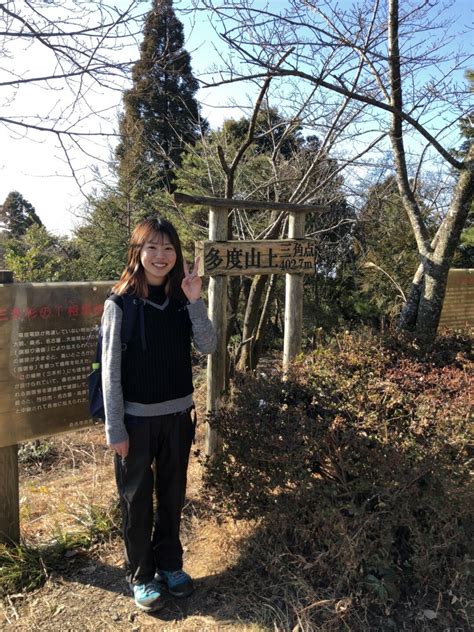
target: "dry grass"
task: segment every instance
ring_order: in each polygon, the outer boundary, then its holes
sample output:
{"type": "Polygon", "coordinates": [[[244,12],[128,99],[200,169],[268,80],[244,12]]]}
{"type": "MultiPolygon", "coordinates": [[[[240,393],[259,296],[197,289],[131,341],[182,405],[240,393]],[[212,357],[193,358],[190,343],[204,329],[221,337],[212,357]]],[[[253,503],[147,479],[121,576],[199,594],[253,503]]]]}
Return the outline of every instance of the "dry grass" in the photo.
{"type": "MultiPolygon", "coordinates": [[[[2,582],[7,591],[0,610],[0,628],[13,632],[23,630],[111,632],[115,630],[208,631],[266,632],[266,629],[247,616],[245,602],[239,602],[239,594],[246,595],[237,578],[232,577],[232,568],[239,555],[241,545],[253,528],[250,524],[238,523],[223,516],[210,514],[202,496],[202,468],[197,458],[192,456],[189,469],[187,496],[182,529],[186,568],[195,578],[197,589],[195,596],[185,602],[170,599],[165,609],[156,615],[147,615],[135,608],[124,581],[122,542],[116,527],[116,497],[112,453],[104,447],[103,428],[98,426],[86,430],[48,438],[42,447],[37,445],[23,450],[20,475],[22,547],[17,551],[10,549],[10,560],[4,559],[4,570],[15,568],[9,590],[5,575],[2,582]]],[[[204,417],[201,413],[194,452],[203,449],[204,417]]],[[[196,398],[199,411],[204,395],[199,390],[196,398]]]]}
{"type": "Polygon", "coordinates": [[[22,528],[22,536],[26,541],[42,543],[47,542],[64,532],[73,532],[82,529],[88,516],[100,510],[107,512],[115,495],[115,485],[111,476],[112,454],[103,447],[102,428],[98,427],[80,432],[47,439],[54,449],[55,459],[49,461],[44,471],[30,465],[21,472],[20,481],[20,517],[22,528]]]}

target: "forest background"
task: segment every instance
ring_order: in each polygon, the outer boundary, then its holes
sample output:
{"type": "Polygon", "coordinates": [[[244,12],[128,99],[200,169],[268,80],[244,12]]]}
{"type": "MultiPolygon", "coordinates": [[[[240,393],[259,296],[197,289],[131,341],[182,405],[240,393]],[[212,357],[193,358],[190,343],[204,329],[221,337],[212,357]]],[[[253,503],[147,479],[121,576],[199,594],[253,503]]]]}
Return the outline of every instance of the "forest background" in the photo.
{"type": "MultiPolygon", "coordinates": [[[[61,74],[52,69],[40,77],[16,76],[3,83],[3,93],[13,106],[22,86],[52,89],[63,80],[61,116],[54,111],[35,119],[7,111],[1,122],[12,134],[15,126],[55,135],[80,184],[80,168],[75,171],[73,144],[93,159],[92,141],[101,136],[89,114],[74,119],[74,111],[93,105],[89,80],[104,89],[119,86],[119,80],[131,79],[131,87],[124,91],[118,123],[118,139],[105,171],[80,213],[84,216],[70,238],[56,237],[46,230],[31,203],[13,190],[1,206],[5,262],[19,281],[115,279],[120,272],[131,227],[139,217],[158,210],[175,222],[183,234],[188,258],[193,258],[193,241],[207,236],[207,210],[175,205],[172,195],[175,190],[204,195],[333,205],[333,212],[307,218],[307,235],[315,240],[319,255],[317,275],[305,278],[306,313],[310,329],[356,322],[386,323],[401,314],[400,326],[431,338],[436,332],[449,267],[472,267],[472,172],[466,166],[472,128],[472,76],[469,65],[472,57],[457,15],[446,6],[382,4],[344,2],[332,8],[324,3],[279,3],[273,13],[267,3],[177,3],[189,24],[211,33],[216,60],[198,80],[192,72],[192,58],[186,50],[182,23],[176,18],[172,2],[156,2],[155,18],[146,13],[147,3],[133,3],[116,16],[101,3],[86,12],[80,2],[69,20],[63,19],[59,33],[52,29],[57,3],[48,3],[48,10],[27,15],[10,2],[5,5],[4,51],[12,61],[22,38],[37,40],[50,30],[48,45],[61,74]],[[213,130],[202,116],[197,96],[199,87],[216,89],[219,84],[227,91],[246,93],[243,117],[227,119],[213,130]],[[127,64],[117,61],[124,37],[122,30],[140,44],[140,60],[127,64]],[[71,28],[81,21],[91,25],[83,41],[71,28]],[[31,30],[27,38],[18,26],[24,21],[31,30]],[[93,11],[103,7],[102,22],[93,11]],[[73,42],[78,52],[71,56],[73,42]]],[[[239,349],[243,340],[254,339],[257,351],[244,345],[243,352],[258,358],[259,334],[271,309],[277,330],[282,294],[281,279],[262,278],[231,283],[229,337],[239,349]],[[268,306],[259,323],[256,316],[262,303],[268,306]]],[[[229,238],[279,238],[287,234],[286,217],[231,212],[229,238]]]]}
{"type": "MultiPolygon", "coordinates": [[[[208,208],[175,204],[175,191],[215,197],[330,205],[331,211],[306,217],[306,237],[314,240],[318,256],[316,274],[304,277],[303,353],[287,376],[281,374],[277,360],[283,334],[284,276],[235,277],[229,285],[228,307],[229,397],[215,422],[225,442],[221,456],[206,468],[209,512],[219,507],[235,519],[255,521],[256,529],[246,545],[246,563],[239,569],[249,584],[261,586],[255,604],[267,595],[272,608],[255,616],[269,626],[283,620],[282,629],[440,629],[469,627],[469,507],[472,491],[469,485],[470,338],[464,334],[437,332],[449,267],[474,268],[472,101],[472,52],[456,48],[457,26],[451,16],[454,3],[378,1],[331,3],[293,0],[287,3],[196,1],[180,7],[197,21],[204,16],[221,41],[208,75],[195,77],[182,26],[171,0],[135,3],[119,14],[100,1],[100,22],[93,22],[87,4],[72,0],[77,12],[58,24],[56,2],[27,2],[28,16],[13,0],[0,6],[5,23],[3,50],[23,38],[36,39],[54,53],[55,67],[32,83],[48,86],[63,80],[71,98],[58,114],[38,120],[13,116],[0,119],[9,130],[18,125],[56,135],[68,161],[72,144],[90,152],[88,134],[101,136],[70,117],[88,102],[89,80],[101,87],[128,79],[118,120],[118,141],[93,194],[88,193],[82,220],[70,237],[57,237],[47,230],[31,203],[18,191],[11,191],[1,206],[3,262],[19,282],[116,279],[123,268],[130,232],[139,218],[158,212],[175,223],[191,261],[195,241],[208,235],[208,208]],[[233,116],[213,130],[202,115],[197,88],[221,84],[249,94],[242,116],[233,116]],[[140,57],[132,63],[117,62],[118,43],[131,33],[140,44],[140,57]]],[[[229,214],[228,236],[235,239],[279,239],[287,236],[288,222],[285,214],[234,211],[229,214]]],[[[11,102],[25,78],[15,75],[1,85],[11,102]]]]}

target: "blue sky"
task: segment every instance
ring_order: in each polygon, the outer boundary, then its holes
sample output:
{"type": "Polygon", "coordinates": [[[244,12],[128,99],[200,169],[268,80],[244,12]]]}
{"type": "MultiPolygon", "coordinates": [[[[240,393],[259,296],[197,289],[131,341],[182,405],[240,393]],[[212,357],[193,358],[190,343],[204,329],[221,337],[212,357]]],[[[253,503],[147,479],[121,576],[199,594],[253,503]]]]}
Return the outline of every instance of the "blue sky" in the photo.
{"type": "MultiPolygon", "coordinates": [[[[47,228],[58,234],[69,233],[73,226],[80,222],[81,210],[84,200],[61,151],[54,139],[43,135],[30,134],[26,137],[13,137],[0,126],[0,203],[4,200],[9,191],[18,190],[33,204],[47,228]]],[[[252,86],[238,85],[201,90],[199,96],[203,106],[203,112],[214,128],[225,118],[241,115],[242,110],[232,106],[233,103],[245,106],[249,104],[253,91],[252,86]]],[[[185,25],[188,51],[192,54],[193,71],[198,75],[206,71],[218,55],[213,45],[219,42],[208,27],[205,14],[200,13],[196,22],[193,16],[177,13],[185,25]]],[[[48,107],[48,99],[54,98],[54,105],[67,94],[52,95],[33,88],[23,94],[17,104],[18,111],[36,112],[42,105],[48,107]]],[[[90,166],[101,166],[100,162],[88,157],[77,156],[78,177],[85,182],[92,182],[90,166]]],[[[104,161],[110,155],[111,145],[107,137],[101,137],[88,145],[88,151],[93,156],[101,156],[104,161]]],[[[116,92],[97,96],[98,108],[109,109],[111,114],[120,103],[120,94],[116,92]]],[[[457,0],[453,8],[460,16],[462,22],[472,26],[472,3],[465,0],[457,0]]],[[[24,62],[33,70],[35,63],[40,67],[42,60],[18,50],[16,63],[24,62]]],[[[273,11],[285,5],[285,0],[273,0],[271,4],[273,11]]],[[[472,40],[465,35],[465,47],[472,47],[472,40]]],[[[176,1],[177,10],[186,3],[176,1]]],[[[111,116],[109,130],[114,124],[115,117],[111,116]]],[[[254,4],[265,4],[257,0],[254,4]]],[[[104,121],[103,128],[107,129],[104,121]]]]}

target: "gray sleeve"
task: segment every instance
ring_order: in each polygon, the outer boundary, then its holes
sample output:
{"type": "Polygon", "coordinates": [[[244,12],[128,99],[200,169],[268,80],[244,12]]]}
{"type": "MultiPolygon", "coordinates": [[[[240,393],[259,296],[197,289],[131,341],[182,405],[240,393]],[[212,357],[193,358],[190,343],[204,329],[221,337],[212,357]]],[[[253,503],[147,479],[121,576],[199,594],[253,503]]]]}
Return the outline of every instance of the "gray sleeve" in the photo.
{"type": "Polygon", "coordinates": [[[122,351],[121,336],[122,310],[117,304],[110,300],[106,300],[102,320],[102,333],[103,337],[101,362],[102,384],[105,413],[105,431],[108,445],[120,443],[128,439],[128,434],[124,422],[124,403],[121,380],[121,359],[122,351]]]}
{"type": "Polygon", "coordinates": [[[204,354],[210,354],[215,350],[217,342],[216,335],[213,324],[208,317],[206,306],[202,299],[198,299],[196,302],[188,304],[187,307],[192,326],[192,331],[193,343],[197,350],[204,354]]]}

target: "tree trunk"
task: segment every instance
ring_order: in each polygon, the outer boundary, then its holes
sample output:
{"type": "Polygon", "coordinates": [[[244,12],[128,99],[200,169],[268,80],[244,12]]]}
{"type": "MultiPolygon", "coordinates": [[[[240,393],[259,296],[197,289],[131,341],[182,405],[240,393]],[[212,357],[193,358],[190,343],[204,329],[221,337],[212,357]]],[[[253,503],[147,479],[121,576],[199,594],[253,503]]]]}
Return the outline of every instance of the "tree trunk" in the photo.
{"type": "Polygon", "coordinates": [[[253,368],[255,369],[258,365],[262,350],[263,336],[266,324],[268,320],[271,303],[274,293],[276,287],[277,275],[273,274],[270,277],[264,302],[255,334],[255,338],[253,354],[253,368]]]}
{"type": "Polygon", "coordinates": [[[400,314],[398,325],[401,330],[411,331],[415,330],[420,299],[423,290],[424,274],[424,269],[422,264],[420,264],[416,272],[409,292],[405,303],[400,314]]]}
{"type": "Polygon", "coordinates": [[[474,193],[474,143],[469,150],[467,158],[453,192],[453,197],[448,212],[436,234],[433,252],[424,258],[415,275],[410,293],[401,314],[399,324],[400,328],[415,331],[417,337],[428,343],[432,342],[435,338],[441,314],[446,288],[448,274],[452,259],[471,206],[474,193]]]}
{"type": "Polygon", "coordinates": [[[427,259],[423,267],[421,290],[417,307],[416,323],[414,329],[417,339],[421,342],[427,344],[431,344],[435,339],[444,299],[450,262],[445,259],[437,262],[427,259]]]}
{"type": "Polygon", "coordinates": [[[255,343],[255,335],[259,321],[260,315],[260,307],[263,295],[268,278],[268,275],[258,275],[253,278],[247,303],[244,319],[242,337],[242,347],[238,365],[241,370],[249,371],[255,368],[255,363],[253,359],[253,351],[255,343]]]}

